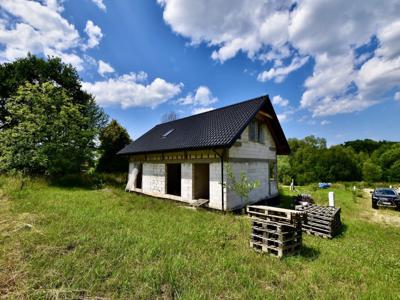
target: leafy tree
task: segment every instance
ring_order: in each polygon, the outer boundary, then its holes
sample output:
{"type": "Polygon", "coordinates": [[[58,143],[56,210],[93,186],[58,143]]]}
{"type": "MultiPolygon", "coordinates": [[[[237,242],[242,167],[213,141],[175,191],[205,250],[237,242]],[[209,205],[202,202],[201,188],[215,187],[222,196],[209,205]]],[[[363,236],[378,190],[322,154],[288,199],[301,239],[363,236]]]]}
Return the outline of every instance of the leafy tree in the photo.
{"type": "Polygon", "coordinates": [[[26,173],[47,174],[52,175],[78,172],[83,164],[91,160],[94,145],[93,141],[98,129],[93,124],[91,118],[82,113],[84,105],[75,103],[64,88],[57,86],[51,82],[33,84],[27,83],[19,87],[15,95],[7,99],[6,107],[7,115],[4,120],[4,127],[0,132],[0,171],[18,170],[26,173]]]}
{"type": "Polygon", "coordinates": [[[390,168],[388,173],[389,177],[389,181],[391,181],[400,182],[400,159],[393,163],[393,164],[390,168]]]}
{"type": "Polygon", "coordinates": [[[293,177],[293,175],[291,171],[291,167],[288,156],[282,155],[284,156],[278,156],[278,181],[282,183],[288,185],[290,184],[293,177]]]}
{"type": "Polygon", "coordinates": [[[29,54],[26,58],[17,59],[13,62],[0,64],[0,128],[14,126],[18,120],[14,118],[6,122],[6,117],[11,114],[7,107],[7,103],[10,98],[15,95],[19,87],[27,82],[34,84],[49,82],[53,83],[55,86],[62,87],[72,103],[77,104],[80,111],[85,117],[89,118],[88,128],[103,128],[107,121],[107,116],[103,111],[96,103],[93,97],[82,89],[80,79],[76,70],[72,65],[62,63],[61,58],[52,58],[50,57],[46,60],[29,54]]]}
{"type": "Polygon", "coordinates": [[[375,182],[381,180],[382,176],[382,170],[380,166],[376,164],[372,161],[370,160],[368,160],[364,163],[362,171],[363,176],[363,180],[369,182],[375,182]]]}
{"type": "Polygon", "coordinates": [[[128,165],[128,158],[125,156],[120,156],[115,154],[131,142],[129,135],[125,128],[122,127],[116,120],[112,120],[101,132],[99,138],[101,143],[100,147],[101,155],[97,166],[97,170],[103,172],[123,172],[127,171],[128,165]]]}

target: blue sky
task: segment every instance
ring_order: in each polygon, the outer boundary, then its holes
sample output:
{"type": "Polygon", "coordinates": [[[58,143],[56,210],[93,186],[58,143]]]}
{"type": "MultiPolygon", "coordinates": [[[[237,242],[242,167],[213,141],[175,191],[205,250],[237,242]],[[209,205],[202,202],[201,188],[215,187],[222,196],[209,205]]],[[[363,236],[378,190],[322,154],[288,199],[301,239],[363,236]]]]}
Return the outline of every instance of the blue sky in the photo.
{"type": "Polygon", "coordinates": [[[50,55],[58,56],[76,66],[87,90],[96,96],[98,102],[112,118],[117,120],[136,138],[158,123],[165,112],[176,111],[180,117],[245,100],[269,93],[287,137],[302,137],[312,134],[327,138],[330,145],[357,138],[400,140],[400,3],[388,0],[377,5],[375,1],[316,1],[192,0],[120,0],[116,1],[98,0],[46,0],[40,1],[18,0],[1,0],[0,5],[0,61],[11,61],[30,52],[41,56],[50,55]]]}

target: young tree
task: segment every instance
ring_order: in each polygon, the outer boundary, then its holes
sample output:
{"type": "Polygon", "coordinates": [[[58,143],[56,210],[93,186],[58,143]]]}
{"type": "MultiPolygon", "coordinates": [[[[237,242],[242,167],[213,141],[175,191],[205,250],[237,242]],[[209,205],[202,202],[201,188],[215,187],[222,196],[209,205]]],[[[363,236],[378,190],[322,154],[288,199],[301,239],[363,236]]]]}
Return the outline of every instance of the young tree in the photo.
{"type": "Polygon", "coordinates": [[[245,205],[247,205],[250,192],[255,189],[259,188],[260,184],[259,180],[250,181],[247,176],[245,172],[243,171],[240,172],[240,177],[238,180],[236,177],[233,173],[231,165],[227,165],[226,169],[227,173],[227,179],[225,184],[224,182],[224,187],[228,190],[230,190],[234,192],[239,198],[240,196],[241,202],[245,205]]]}
{"type": "Polygon", "coordinates": [[[125,128],[122,127],[116,120],[112,120],[101,132],[99,138],[101,143],[100,147],[101,155],[97,166],[97,170],[101,172],[126,172],[128,168],[128,158],[125,156],[120,156],[115,154],[131,142],[129,135],[125,128]]]}
{"type": "Polygon", "coordinates": [[[15,95],[7,99],[6,107],[8,115],[4,119],[4,127],[0,132],[0,171],[18,170],[27,173],[46,174],[51,175],[62,174],[79,171],[83,163],[90,161],[92,154],[94,136],[97,134],[97,128],[93,124],[90,117],[82,113],[83,109],[82,105],[73,102],[70,95],[61,87],[57,86],[50,82],[34,84],[28,83],[19,87],[15,95]]]}

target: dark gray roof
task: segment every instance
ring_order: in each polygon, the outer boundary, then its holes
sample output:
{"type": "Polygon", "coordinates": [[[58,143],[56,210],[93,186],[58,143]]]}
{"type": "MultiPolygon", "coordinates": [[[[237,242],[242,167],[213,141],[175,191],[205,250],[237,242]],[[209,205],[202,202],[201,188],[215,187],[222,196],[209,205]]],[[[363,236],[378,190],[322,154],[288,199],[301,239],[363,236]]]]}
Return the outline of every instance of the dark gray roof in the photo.
{"type": "Polygon", "coordinates": [[[269,114],[272,118],[267,124],[275,141],[278,154],[287,154],[291,151],[268,96],[263,96],[258,98],[253,99],[192,116],[157,125],[150,130],[135,141],[118,152],[118,154],[137,154],[172,151],[219,148],[230,148],[260,109],[269,114]]]}

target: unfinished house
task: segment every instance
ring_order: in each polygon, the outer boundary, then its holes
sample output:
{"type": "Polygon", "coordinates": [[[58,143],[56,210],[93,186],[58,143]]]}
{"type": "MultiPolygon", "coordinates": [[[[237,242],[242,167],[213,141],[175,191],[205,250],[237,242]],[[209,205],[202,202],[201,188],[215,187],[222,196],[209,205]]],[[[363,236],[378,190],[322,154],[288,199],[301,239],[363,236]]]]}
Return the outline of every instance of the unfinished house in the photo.
{"type": "Polygon", "coordinates": [[[250,100],[192,116],[157,125],[132,143],[120,151],[120,155],[130,155],[129,174],[126,190],[162,198],[171,199],[195,205],[200,203],[211,208],[221,210],[233,210],[241,208],[246,204],[233,192],[226,189],[227,169],[231,169],[236,178],[240,178],[240,173],[244,171],[249,180],[259,180],[261,186],[250,193],[248,203],[253,203],[270,198],[276,197],[278,193],[277,178],[277,155],[289,154],[290,149],[268,95],[250,100]]]}

